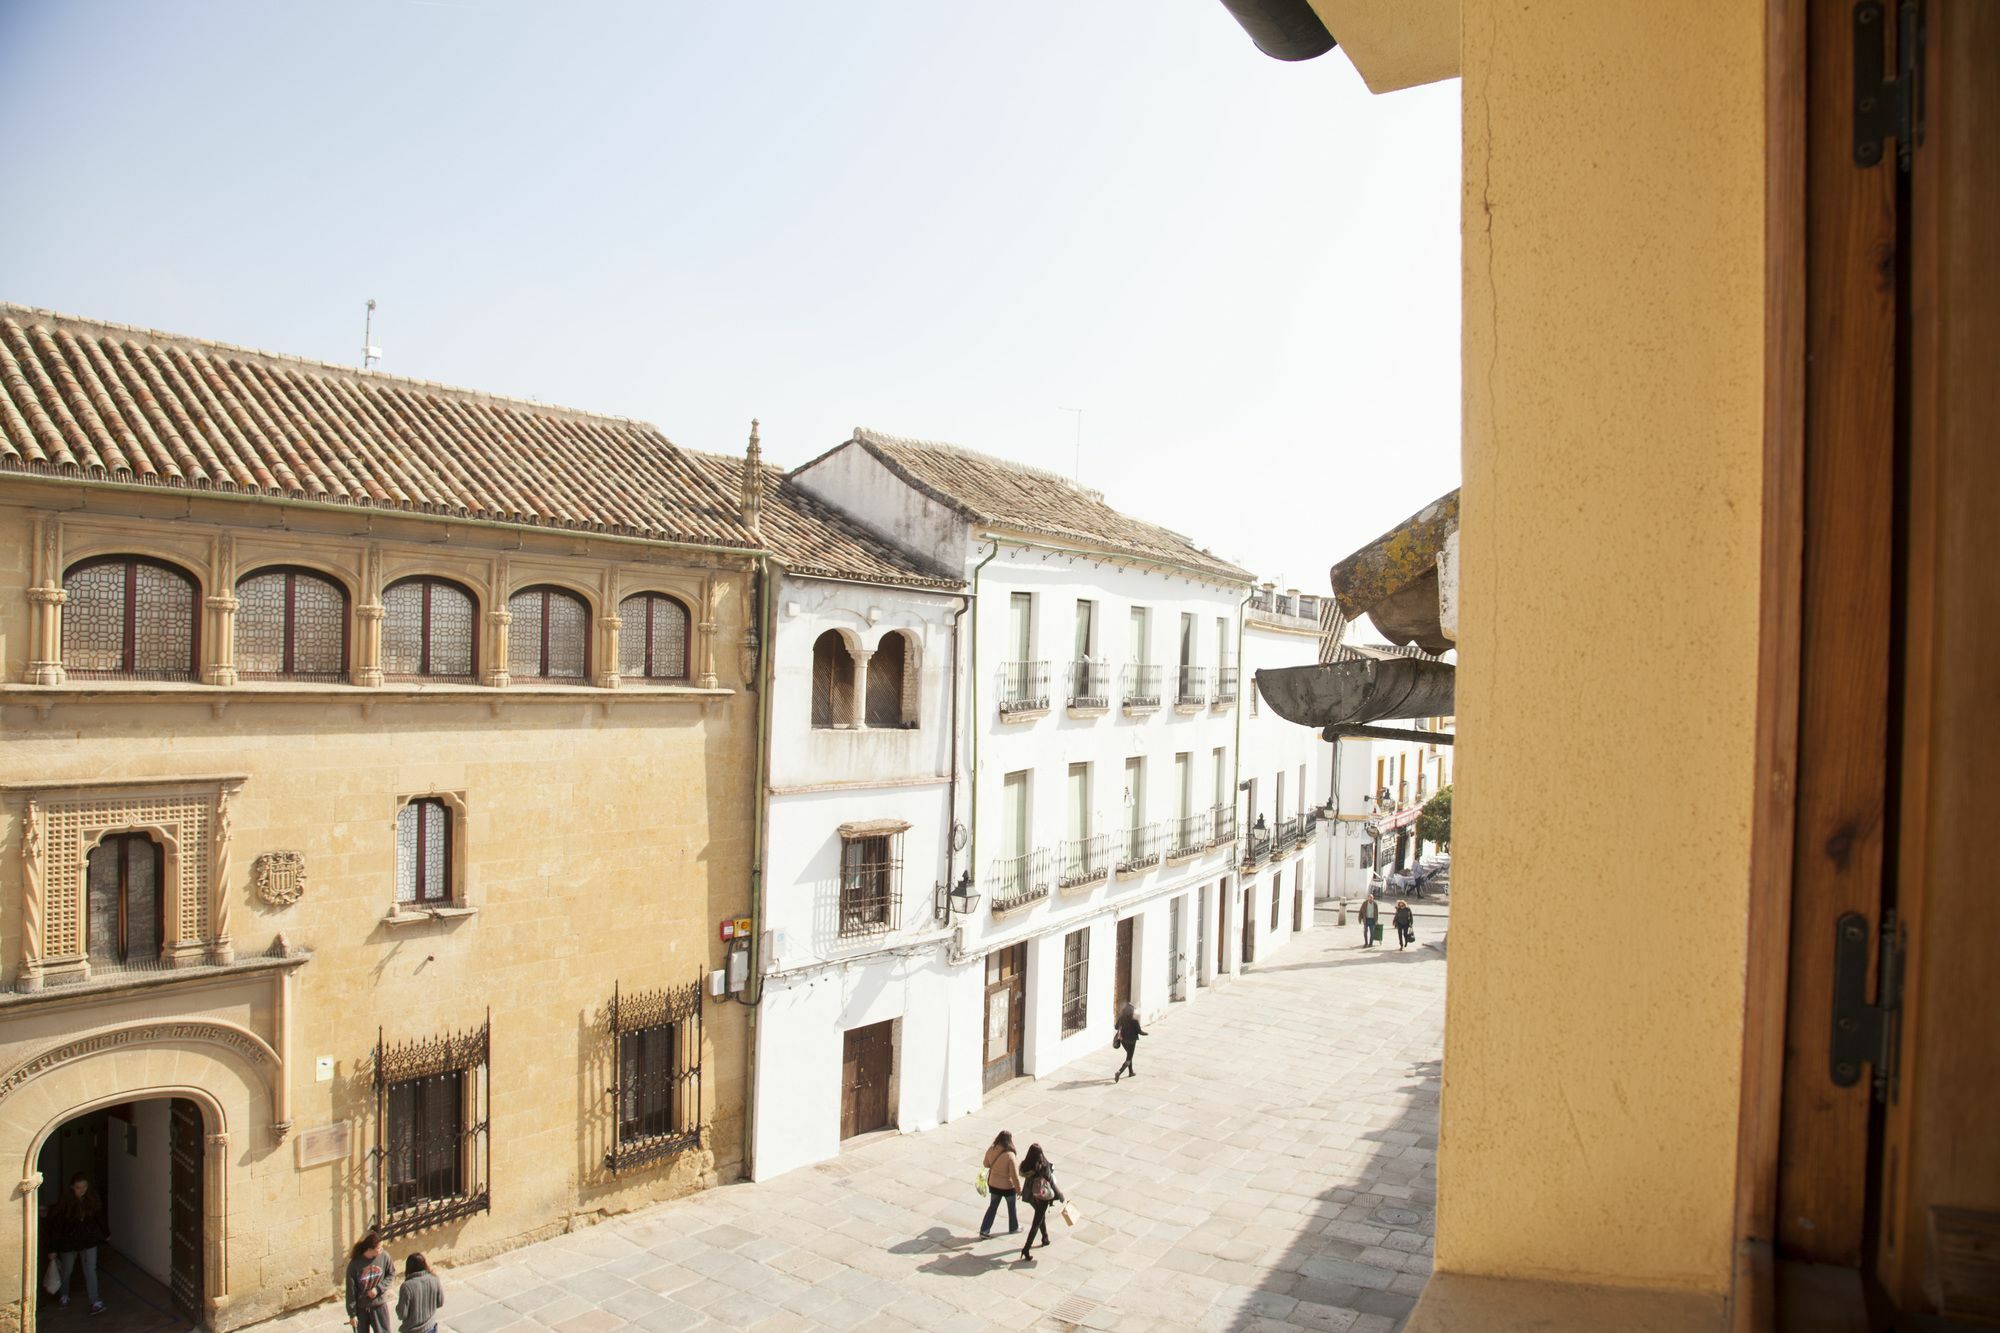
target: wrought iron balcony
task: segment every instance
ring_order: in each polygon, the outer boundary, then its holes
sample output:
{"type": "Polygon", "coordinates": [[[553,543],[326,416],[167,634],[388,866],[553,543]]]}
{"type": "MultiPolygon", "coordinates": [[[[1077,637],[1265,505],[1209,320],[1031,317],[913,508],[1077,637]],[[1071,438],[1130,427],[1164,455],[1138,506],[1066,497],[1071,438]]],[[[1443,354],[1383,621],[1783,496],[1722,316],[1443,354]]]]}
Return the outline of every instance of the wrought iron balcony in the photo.
{"type": "Polygon", "coordinates": [[[1208,811],[1181,817],[1170,822],[1166,856],[1169,861],[1187,860],[1204,853],[1211,843],[1212,818],[1208,811]]]}
{"type": "Polygon", "coordinates": [[[1046,849],[1039,849],[1012,857],[993,859],[990,874],[990,893],[992,910],[997,917],[1024,908],[1048,896],[1050,889],[1050,852],[1046,849]]]}
{"type": "Polygon", "coordinates": [[[1239,669],[1234,666],[1223,666],[1216,669],[1213,705],[1219,709],[1237,702],[1239,685],[1239,669]]]}
{"type": "Polygon", "coordinates": [[[1075,890],[1089,887],[1108,880],[1111,868],[1110,851],[1111,838],[1107,833],[1066,840],[1061,844],[1061,864],[1056,886],[1063,890],[1075,890]]]}
{"type": "Polygon", "coordinates": [[[1288,853],[1297,846],[1300,839],[1300,820],[1297,816],[1281,818],[1277,820],[1273,839],[1273,848],[1276,854],[1283,855],[1288,853]]]}
{"type": "Polygon", "coordinates": [[[1066,674],[1068,707],[1073,710],[1108,710],[1111,705],[1110,669],[1106,664],[1081,661],[1068,663],[1066,674]]]}
{"type": "Polygon", "coordinates": [[[1243,843],[1239,859],[1243,866],[1254,867],[1262,864],[1269,859],[1271,852],[1271,835],[1267,828],[1252,827],[1243,843]]]}
{"type": "Polygon", "coordinates": [[[1121,876],[1137,875],[1155,867],[1160,863],[1162,845],[1165,840],[1165,828],[1163,824],[1155,823],[1130,828],[1120,836],[1116,873],[1121,876]]]}
{"type": "Polygon", "coordinates": [[[999,667],[997,688],[1001,718],[1036,712],[1045,712],[1049,707],[1049,665],[1046,661],[1004,663],[999,667]]]}
{"type": "Polygon", "coordinates": [[[1211,823],[1211,845],[1221,845],[1234,842],[1238,833],[1238,822],[1235,807],[1228,805],[1217,805],[1210,811],[1211,823]]]}
{"type": "Polygon", "coordinates": [[[1128,711],[1155,709],[1159,707],[1161,700],[1162,667],[1154,665],[1135,664],[1124,666],[1122,699],[1124,708],[1128,711]]]}
{"type": "Polygon", "coordinates": [[[1303,817],[1300,830],[1300,843],[1305,844],[1310,844],[1316,836],[1318,828],[1322,820],[1320,812],[1315,809],[1307,812],[1303,817]]]}
{"type": "Polygon", "coordinates": [[[1183,664],[1177,670],[1176,704],[1178,709],[1194,711],[1207,706],[1209,671],[1205,668],[1183,664]]]}

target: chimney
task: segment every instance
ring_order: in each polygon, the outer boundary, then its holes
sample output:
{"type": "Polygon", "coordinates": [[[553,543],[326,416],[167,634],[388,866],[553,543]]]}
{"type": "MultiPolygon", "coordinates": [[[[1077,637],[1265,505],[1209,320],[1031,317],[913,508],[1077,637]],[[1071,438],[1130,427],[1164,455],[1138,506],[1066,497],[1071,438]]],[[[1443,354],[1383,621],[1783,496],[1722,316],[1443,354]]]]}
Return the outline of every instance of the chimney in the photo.
{"type": "Polygon", "coordinates": [[[764,489],[758,421],[753,418],[742,475],[740,506],[740,517],[745,526],[761,539],[761,503],[764,489]]]}

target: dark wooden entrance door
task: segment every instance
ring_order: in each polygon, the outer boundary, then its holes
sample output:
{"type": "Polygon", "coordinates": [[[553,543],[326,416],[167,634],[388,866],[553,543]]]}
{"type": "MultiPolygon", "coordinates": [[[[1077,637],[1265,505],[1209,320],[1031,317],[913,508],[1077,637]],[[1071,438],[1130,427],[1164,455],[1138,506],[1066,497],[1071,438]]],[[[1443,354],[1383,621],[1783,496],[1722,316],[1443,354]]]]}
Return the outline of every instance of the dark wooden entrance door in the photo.
{"type": "Polygon", "coordinates": [[[1202,984],[1202,968],[1208,956],[1207,942],[1209,938],[1211,895],[1208,887],[1204,886],[1198,890],[1196,901],[1196,946],[1194,950],[1194,980],[1197,986],[1202,984]]]}
{"type": "Polygon", "coordinates": [[[1167,942],[1169,994],[1171,1000],[1181,1000],[1185,998],[1185,966],[1186,954],[1181,948],[1185,895],[1171,899],[1169,909],[1168,938],[1167,942]]]}
{"type": "Polygon", "coordinates": [[[1254,963],[1256,923],[1256,906],[1254,900],[1254,887],[1245,887],[1242,899],[1241,934],[1241,953],[1242,961],[1245,965],[1254,963]]]}
{"type": "Polygon", "coordinates": [[[1294,885],[1294,901],[1293,928],[1294,932],[1302,931],[1304,927],[1306,904],[1306,900],[1303,888],[1303,866],[1295,868],[1294,885]]]}
{"type": "Polygon", "coordinates": [[[848,1031],[844,1034],[841,1136],[843,1140],[889,1126],[889,1086],[892,1064],[892,1023],[883,1022],[848,1031]]]}
{"type": "Polygon", "coordinates": [[[986,959],[986,993],[983,1088],[988,1091],[1021,1075],[1025,1001],[1026,945],[1016,945],[989,953],[986,959]]]}
{"type": "Polygon", "coordinates": [[[1128,917],[1117,922],[1113,1004],[1114,1019],[1132,999],[1133,955],[1136,919],[1128,917]]]}
{"type": "Polygon", "coordinates": [[[1229,885],[1226,879],[1218,888],[1216,908],[1216,954],[1215,975],[1220,978],[1228,972],[1227,910],[1229,905],[1229,885]]]}
{"type": "Polygon", "coordinates": [[[193,1101],[177,1098],[171,1102],[169,1148],[170,1296],[178,1314],[198,1327],[205,1325],[203,1310],[204,1127],[200,1110],[193,1101]]]}

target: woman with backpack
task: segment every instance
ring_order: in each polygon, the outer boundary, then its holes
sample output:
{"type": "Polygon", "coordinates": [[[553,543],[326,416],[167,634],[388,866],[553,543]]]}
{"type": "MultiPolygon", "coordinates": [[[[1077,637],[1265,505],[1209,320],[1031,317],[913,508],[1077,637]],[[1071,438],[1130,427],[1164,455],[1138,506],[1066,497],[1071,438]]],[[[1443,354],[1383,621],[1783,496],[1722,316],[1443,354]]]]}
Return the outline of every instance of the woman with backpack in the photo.
{"type": "Polygon", "coordinates": [[[1399,941],[1399,950],[1406,949],[1412,941],[1414,920],[1413,912],[1406,900],[1399,900],[1394,909],[1393,922],[1399,941]]]}
{"type": "Polygon", "coordinates": [[[1037,1232],[1041,1234],[1043,1246],[1048,1246],[1050,1239],[1046,1217],[1051,1204],[1067,1201],[1056,1181],[1053,1164],[1038,1143],[1031,1145],[1021,1165],[1021,1195],[1034,1211],[1021,1257],[1024,1261],[1033,1262],[1032,1250],[1037,1232]]]}
{"type": "Polygon", "coordinates": [[[1002,1198],[1006,1201],[1009,1223],[1008,1235],[1018,1233],[1019,1227],[1016,1201],[1021,1184],[1014,1142],[1010,1132],[1002,1130],[984,1155],[983,1163],[986,1171],[989,1201],[979,1233],[982,1238],[989,1238],[1002,1198]]]}

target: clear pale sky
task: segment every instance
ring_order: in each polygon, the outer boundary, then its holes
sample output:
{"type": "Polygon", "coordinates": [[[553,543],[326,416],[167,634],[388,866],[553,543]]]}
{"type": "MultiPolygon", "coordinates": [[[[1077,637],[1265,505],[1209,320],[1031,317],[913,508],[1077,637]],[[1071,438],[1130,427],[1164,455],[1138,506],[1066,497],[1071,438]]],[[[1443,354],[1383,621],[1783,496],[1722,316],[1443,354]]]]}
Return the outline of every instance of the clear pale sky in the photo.
{"type": "Polygon", "coordinates": [[[838,444],[854,425],[955,443],[1072,474],[1077,407],[1084,408],[1081,479],[1130,512],[1172,527],[1276,580],[1323,592],[1328,565],[1459,481],[1458,84],[1372,97],[1339,53],[1294,66],[1259,55],[1217,0],[1008,0],[1008,4],[381,0],[286,4],[247,0],[0,0],[0,109],[11,181],[0,217],[0,299],[350,364],[358,361],[365,299],[376,297],[383,370],[647,419],[684,446],[737,453],[756,415],[770,460],[792,466],[838,444]]]}

